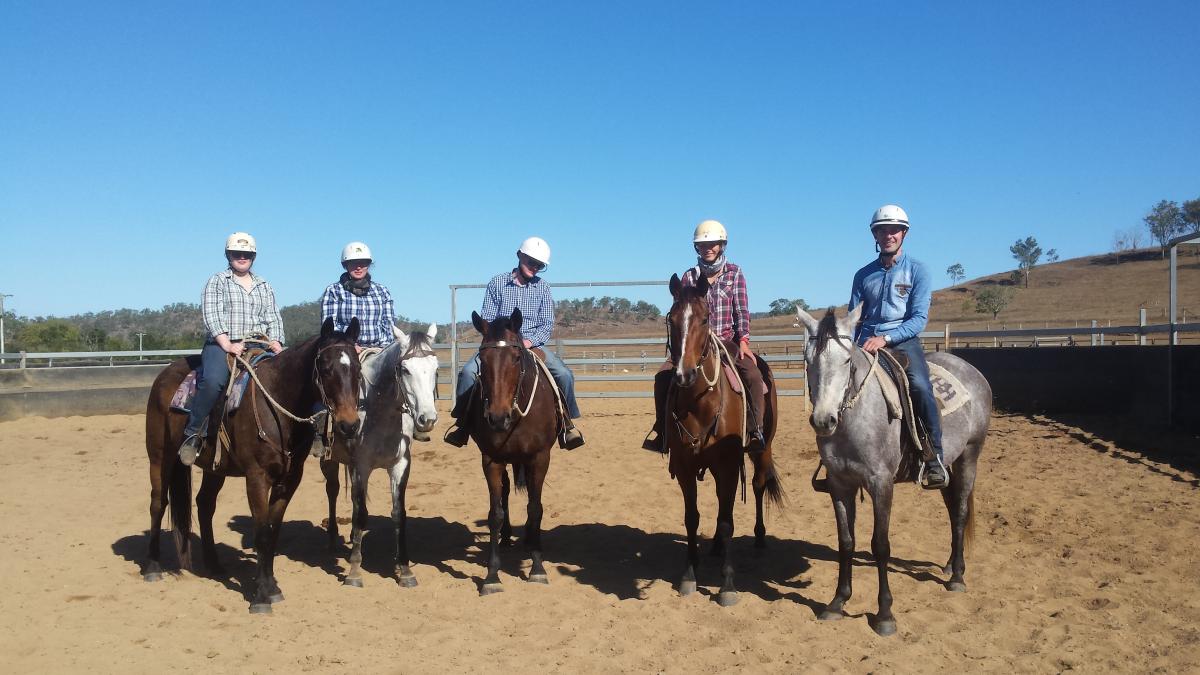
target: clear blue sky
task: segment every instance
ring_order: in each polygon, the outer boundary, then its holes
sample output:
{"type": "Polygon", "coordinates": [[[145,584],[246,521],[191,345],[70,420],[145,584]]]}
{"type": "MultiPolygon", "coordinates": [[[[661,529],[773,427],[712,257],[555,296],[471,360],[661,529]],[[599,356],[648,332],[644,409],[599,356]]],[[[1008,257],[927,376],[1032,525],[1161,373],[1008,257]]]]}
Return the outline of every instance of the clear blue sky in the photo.
{"type": "MultiPolygon", "coordinates": [[[[1135,227],[1155,201],[1200,197],[1199,2],[949,3],[416,3],[6,2],[0,4],[0,285],[11,311],[32,316],[198,301],[203,282],[223,265],[223,238],[234,229],[253,232],[261,245],[256,270],[272,282],[283,305],[313,299],[338,276],[341,245],[360,238],[376,252],[375,278],[393,288],[402,315],[447,321],[449,283],[480,283],[512,265],[514,249],[528,233],[546,237],[554,249],[549,281],[664,279],[692,264],[690,230],[702,218],[722,219],[731,232],[730,258],[747,269],[753,310],[785,295],[818,304],[845,303],[853,272],[874,255],[866,224],[875,207],[891,201],[906,207],[914,224],[906,249],[946,283],[945,267],[960,261],[971,278],[1013,268],[1008,245],[1029,234],[1065,258],[1108,251],[1115,231],[1135,227]]],[[[615,293],[668,305],[665,288],[615,293]]],[[[480,296],[467,294],[460,303],[468,314],[480,296]]]]}

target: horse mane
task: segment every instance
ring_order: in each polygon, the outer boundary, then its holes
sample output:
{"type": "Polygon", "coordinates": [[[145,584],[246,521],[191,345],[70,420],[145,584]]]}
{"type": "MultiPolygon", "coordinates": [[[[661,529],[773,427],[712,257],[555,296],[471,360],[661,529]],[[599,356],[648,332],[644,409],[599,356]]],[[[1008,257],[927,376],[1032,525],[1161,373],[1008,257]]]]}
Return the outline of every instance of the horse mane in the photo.
{"type": "Polygon", "coordinates": [[[820,321],[815,339],[816,343],[815,356],[819,356],[823,352],[827,345],[830,338],[837,339],[839,334],[836,317],[834,313],[834,309],[831,305],[820,321]]]}
{"type": "Polygon", "coordinates": [[[422,349],[422,351],[432,351],[433,345],[428,335],[425,331],[415,330],[409,334],[410,342],[408,352],[412,353],[422,349]]]}

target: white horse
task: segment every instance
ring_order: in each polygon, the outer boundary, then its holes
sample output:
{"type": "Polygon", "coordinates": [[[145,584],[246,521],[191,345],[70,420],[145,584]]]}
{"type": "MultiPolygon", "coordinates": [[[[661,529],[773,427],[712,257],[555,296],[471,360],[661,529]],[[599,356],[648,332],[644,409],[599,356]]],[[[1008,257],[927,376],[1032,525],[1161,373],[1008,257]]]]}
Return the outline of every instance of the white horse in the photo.
{"type": "Polygon", "coordinates": [[[368,519],[366,504],[368,480],[371,472],[378,468],[387,469],[391,478],[392,516],[395,529],[395,569],[399,584],[405,587],[417,586],[417,581],[410,568],[406,538],[405,494],[411,466],[411,448],[414,431],[428,433],[437,421],[436,400],[438,360],[432,344],[438,329],[431,323],[426,333],[415,331],[409,336],[393,326],[396,341],[362,364],[363,393],[360,408],[361,432],[356,442],[335,441],[330,458],[321,461],[329,504],[329,534],[331,550],[336,550],[341,543],[336,516],[336,501],[339,491],[338,465],[344,463],[349,469],[353,507],[351,542],[350,569],[344,582],[348,586],[361,587],[362,542],[368,519]]]}
{"type": "MultiPolygon", "coordinates": [[[[828,483],[838,530],[839,579],[835,596],[819,617],[822,621],[843,618],[844,606],[851,596],[852,559],[854,554],[855,494],[862,488],[871,496],[873,509],[872,551],[878,571],[878,612],[871,626],[880,635],[894,634],[896,628],[887,576],[890,553],[889,530],[894,482],[913,479],[900,475],[902,458],[901,421],[890,418],[883,390],[869,356],[852,339],[862,309],[861,303],[843,319],[837,319],[831,309],[820,322],[799,308],[796,313],[810,334],[806,354],[807,377],[813,410],[810,422],[816,433],[821,459],[828,471],[828,483]]],[[[973,495],[977,461],[988,431],[992,401],[990,386],[978,371],[965,361],[944,351],[928,356],[928,362],[945,370],[948,377],[939,381],[946,394],[964,402],[942,417],[944,461],[951,468],[950,485],[941,492],[951,520],[951,555],[944,571],[952,576],[945,586],[952,591],[965,591],[964,545],[973,530],[973,495]]]]}

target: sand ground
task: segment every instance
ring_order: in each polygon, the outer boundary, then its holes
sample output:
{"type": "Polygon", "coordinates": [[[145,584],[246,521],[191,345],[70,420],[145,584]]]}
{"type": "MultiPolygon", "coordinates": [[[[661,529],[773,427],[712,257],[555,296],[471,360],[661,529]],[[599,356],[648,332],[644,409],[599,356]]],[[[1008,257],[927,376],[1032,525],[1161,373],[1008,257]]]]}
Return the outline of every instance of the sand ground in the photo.
{"type": "MultiPolygon", "coordinates": [[[[892,588],[900,633],[886,640],[872,633],[866,616],[875,610],[876,580],[870,557],[869,503],[860,507],[855,592],[844,621],[820,623],[814,615],[832,596],[836,577],[836,537],[829,500],[807,487],[817,450],[798,399],[786,399],[776,450],[791,505],[769,514],[770,549],[760,557],[752,546],[753,504],[738,503],[736,551],[740,604],[724,609],[712,601],[718,570],[714,563],[700,570],[701,593],[681,599],[673,588],[684,563],[682,500],[662,458],[637,448],[650,420],[649,400],[585,400],[587,445],[576,452],[555,451],[547,483],[544,542],[550,585],[523,583],[528,564],[518,547],[506,551],[502,594],[480,598],[487,498],[476,449],[418,443],[409,495],[410,545],[420,586],[407,590],[385,575],[390,569],[390,506],[384,473],[374,474],[364,589],[342,587],[346,553],[327,551],[323,478],[313,461],[287,516],[275,569],[286,598],[269,617],[247,613],[254,560],[242,480],[227,481],[215,519],[218,548],[231,579],[212,579],[177,572],[154,584],[142,581],[149,495],[143,417],[31,418],[0,424],[0,530],[5,552],[0,561],[0,650],[8,672],[62,671],[369,672],[712,672],[736,669],[757,672],[983,671],[1050,672],[1084,670],[1193,672],[1200,668],[1200,600],[1197,596],[1200,484],[1196,476],[1047,419],[997,414],[980,465],[977,487],[977,540],[967,559],[967,594],[951,594],[941,586],[950,533],[941,500],[910,485],[898,489],[892,531],[892,588]]],[[[711,536],[715,516],[710,478],[702,487],[702,532],[711,536]]],[[[524,504],[514,495],[517,531],[524,522],[524,504]]],[[[164,559],[175,564],[169,536],[164,559]]]]}

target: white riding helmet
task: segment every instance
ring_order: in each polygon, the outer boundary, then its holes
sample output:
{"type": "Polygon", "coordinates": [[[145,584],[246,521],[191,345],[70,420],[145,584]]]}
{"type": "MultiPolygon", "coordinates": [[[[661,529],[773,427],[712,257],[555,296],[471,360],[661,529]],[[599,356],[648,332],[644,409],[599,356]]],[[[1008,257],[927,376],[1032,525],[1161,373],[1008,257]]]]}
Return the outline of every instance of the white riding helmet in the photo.
{"type": "Polygon", "coordinates": [[[899,206],[889,204],[881,207],[875,211],[870,224],[870,228],[872,231],[879,226],[896,224],[902,226],[907,230],[910,226],[906,212],[899,206]]]}
{"type": "Polygon", "coordinates": [[[703,221],[698,224],[694,232],[693,242],[695,243],[719,241],[723,242],[727,241],[727,233],[725,227],[718,221],[709,219],[703,221]]]}
{"type": "Polygon", "coordinates": [[[519,252],[544,265],[549,265],[551,252],[549,246],[545,240],[539,237],[534,236],[526,239],[520,245],[519,252]]]}
{"type": "Polygon", "coordinates": [[[368,246],[361,242],[356,241],[348,244],[344,247],[341,256],[341,262],[344,263],[350,260],[364,260],[373,261],[372,255],[368,246]]]}
{"type": "Polygon", "coordinates": [[[238,251],[243,252],[256,253],[256,242],[253,236],[244,232],[235,232],[227,238],[225,246],[225,251],[238,251]]]}

